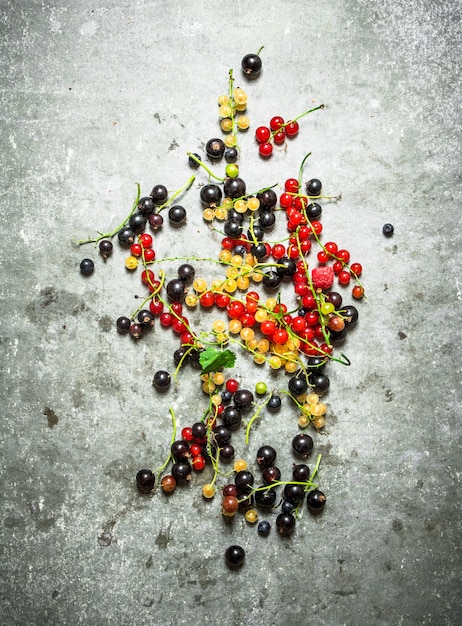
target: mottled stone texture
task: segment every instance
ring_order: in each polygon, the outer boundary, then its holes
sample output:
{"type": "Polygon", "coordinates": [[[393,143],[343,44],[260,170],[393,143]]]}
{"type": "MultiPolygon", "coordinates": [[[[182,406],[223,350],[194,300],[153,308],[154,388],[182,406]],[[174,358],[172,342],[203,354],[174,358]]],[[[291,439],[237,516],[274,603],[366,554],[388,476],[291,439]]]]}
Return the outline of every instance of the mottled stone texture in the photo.
{"type": "MultiPolygon", "coordinates": [[[[0,7],[1,63],[1,358],[1,621],[5,626],[52,625],[119,626],[203,624],[412,626],[461,624],[460,493],[461,452],[460,287],[461,246],[460,225],[460,2],[381,0],[254,2],[160,2],[3,0],[0,7]],[[253,127],[279,113],[288,119],[323,101],[325,109],[301,120],[301,135],[266,163],[258,158],[252,130],[242,138],[241,173],[251,191],[295,177],[304,154],[312,150],[304,176],[321,178],[328,194],[343,194],[341,203],[324,203],[323,229],[362,263],[368,299],[359,305],[360,323],[343,348],[352,366],[332,364],[326,433],[315,435],[315,453],[324,453],[318,481],[329,497],[322,517],[303,515],[291,540],[272,534],[264,540],[240,516],[229,526],[221,520],[219,499],[206,503],[199,494],[204,475],[171,497],[139,497],[132,484],[139,467],[159,467],[167,456],[171,430],[169,407],[174,408],[180,428],[202,415],[204,403],[194,370],[184,369],[177,387],[160,397],[151,386],[153,371],[170,368],[177,339],[159,329],[139,343],[117,336],[113,320],[136,309],[135,293],[144,293],[138,278],[123,270],[125,251],[117,249],[105,264],[92,246],[77,248],[72,241],[118,225],[131,208],[138,181],[144,195],[158,182],[177,190],[191,175],[185,151],[203,151],[205,141],[217,134],[216,97],[227,88],[227,69],[234,67],[240,83],[240,57],[264,44],[261,79],[246,86],[253,127]],[[241,543],[248,553],[242,571],[228,571],[222,553],[230,543],[241,543]],[[77,268],[84,255],[96,259],[94,276],[83,279],[77,268]],[[393,239],[381,235],[386,221],[395,225],[393,239]]],[[[184,199],[189,221],[182,229],[167,228],[156,239],[157,256],[217,256],[220,239],[202,222],[196,182],[184,199]]],[[[297,430],[295,413],[287,401],[278,418],[262,412],[246,450],[242,433],[234,437],[238,454],[251,462],[260,443],[275,444],[287,478],[292,459],[288,443],[297,430]]],[[[237,376],[247,386],[263,378],[272,387],[285,388],[286,380],[239,357],[237,376]]],[[[217,314],[189,314],[196,328],[206,329],[217,314]]],[[[197,267],[211,277],[220,272],[205,263],[197,267]]]]}

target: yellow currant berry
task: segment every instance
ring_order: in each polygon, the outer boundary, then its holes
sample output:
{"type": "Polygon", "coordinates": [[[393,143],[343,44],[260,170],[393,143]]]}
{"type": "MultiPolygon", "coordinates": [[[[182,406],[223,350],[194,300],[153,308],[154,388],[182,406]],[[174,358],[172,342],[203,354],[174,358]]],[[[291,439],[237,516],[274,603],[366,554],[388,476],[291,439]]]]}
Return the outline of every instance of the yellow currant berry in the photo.
{"type": "MultiPolygon", "coordinates": [[[[223,132],[231,132],[233,127],[233,122],[231,118],[225,118],[220,121],[220,126],[223,132]]],[[[227,143],[225,138],[225,145],[227,143]]]]}
{"type": "Polygon", "coordinates": [[[265,305],[268,310],[273,311],[277,303],[277,302],[276,298],[268,298],[266,301],[265,305]]]}
{"type": "Polygon", "coordinates": [[[139,262],[137,258],[134,256],[129,256],[125,261],[125,267],[130,270],[133,270],[137,268],[139,262]]]}
{"type": "Polygon", "coordinates": [[[237,288],[242,291],[246,291],[249,289],[250,283],[250,282],[247,276],[242,276],[242,275],[237,277],[236,281],[237,285],[237,288]]]}
{"type": "Polygon", "coordinates": [[[227,268],[226,273],[227,278],[231,278],[236,279],[239,274],[239,270],[237,267],[231,266],[227,268]]]}
{"type": "Polygon", "coordinates": [[[212,323],[212,330],[216,333],[220,333],[225,331],[226,327],[226,322],[220,319],[216,320],[212,323]]]}
{"type": "Polygon", "coordinates": [[[242,324],[239,320],[235,319],[233,319],[229,321],[228,325],[228,329],[231,334],[236,334],[234,335],[240,334],[240,333],[242,329],[242,324]]]}
{"type": "Polygon", "coordinates": [[[249,128],[250,124],[250,120],[247,115],[241,115],[238,117],[237,124],[239,129],[241,130],[245,130],[249,128]]]}
{"type": "Polygon", "coordinates": [[[324,416],[318,416],[312,422],[314,427],[319,430],[325,426],[326,421],[324,416]]]}
{"type": "Polygon", "coordinates": [[[318,395],[314,393],[311,393],[307,395],[307,402],[310,404],[314,404],[318,403],[320,398],[319,397],[318,395]]]}
{"type": "Polygon", "coordinates": [[[245,512],[245,518],[247,522],[251,524],[255,524],[256,523],[258,519],[258,515],[257,511],[253,509],[250,509],[245,512]]]}
{"type": "Polygon", "coordinates": [[[231,134],[227,136],[226,136],[224,140],[225,146],[228,147],[235,147],[237,143],[237,140],[235,135],[231,134]]]}
{"type": "Polygon", "coordinates": [[[243,257],[241,255],[235,254],[237,255],[233,255],[231,259],[231,264],[236,267],[240,267],[242,265],[243,261],[243,257]]]}
{"type": "Polygon", "coordinates": [[[193,285],[194,290],[198,293],[202,293],[206,291],[207,289],[207,283],[205,279],[199,277],[194,280],[193,285]]]}
{"type": "Polygon", "coordinates": [[[220,292],[224,281],[220,279],[216,278],[218,279],[214,279],[211,284],[211,291],[216,292],[220,292]]]}
{"type": "Polygon", "coordinates": [[[246,92],[240,87],[238,87],[234,89],[233,94],[234,101],[238,104],[242,104],[247,103],[248,99],[248,96],[246,92]]]}
{"type": "Polygon", "coordinates": [[[265,309],[259,308],[255,313],[254,317],[255,317],[256,322],[260,323],[266,321],[268,318],[268,313],[265,309]]]}
{"type": "Polygon", "coordinates": [[[227,219],[227,211],[226,207],[222,206],[220,206],[215,208],[215,218],[218,220],[222,221],[227,219]]]}
{"type": "Polygon", "coordinates": [[[252,254],[251,253],[247,253],[245,259],[245,263],[251,268],[253,268],[254,265],[256,265],[257,261],[256,257],[252,254]]]}
{"type": "Polygon", "coordinates": [[[213,394],[216,388],[216,385],[210,380],[208,380],[203,382],[202,386],[202,390],[207,394],[213,394]]]}
{"type": "Polygon", "coordinates": [[[228,293],[234,293],[237,289],[237,283],[235,279],[233,278],[228,278],[223,285],[223,289],[228,293]]]}
{"type": "Polygon", "coordinates": [[[240,199],[235,201],[234,206],[235,211],[241,214],[244,214],[247,210],[247,202],[244,200],[240,199]]]}
{"type": "Polygon", "coordinates": [[[247,463],[244,459],[238,459],[234,461],[234,463],[233,468],[236,473],[247,469],[248,466],[247,463]]]}
{"type": "Polygon", "coordinates": [[[187,294],[185,298],[185,303],[188,307],[192,308],[196,306],[198,302],[198,299],[196,294],[187,294]]]}
{"type": "Polygon", "coordinates": [[[270,347],[270,342],[266,339],[260,339],[258,342],[257,349],[260,353],[264,354],[268,352],[270,347]]]}
{"type": "Polygon", "coordinates": [[[247,344],[247,346],[249,342],[254,339],[255,334],[252,328],[246,327],[244,327],[240,332],[240,336],[247,344]]]}
{"type": "Polygon", "coordinates": [[[266,358],[265,354],[263,354],[256,353],[253,358],[254,362],[259,365],[263,364],[266,362],[266,358]]]}
{"type": "Polygon", "coordinates": [[[260,201],[259,199],[255,197],[252,197],[247,200],[248,209],[251,211],[255,211],[259,209],[260,205],[260,201]]]}
{"type": "Polygon", "coordinates": [[[222,401],[222,398],[220,394],[214,394],[211,398],[211,402],[214,407],[216,407],[220,405],[222,401]]]}
{"type": "Polygon", "coordinates": [[[280,357],[276,355],[273,355],[269,358],[268,362],[271,369],[276,370],[280,369],[282,365],[282,361],[280,357]]]}
{"type": "Polygon", "coordinates": [[[219,254],[219,260],[224,263],[229,263],[232,257],[232,253],[231,251],[226,249],[222,249],[219,254]]]}
{"type": "Polygon", "coordinates": [[[223,372],[215,372],[213,375],[213,382],[218,386],[220,386],[224,384],[225,380],[225,374],[224,376],[223,372]]]}
{"type": "Polygon", "coordinates": [[[231,108],[228,104],[224,104],[219,107],[218,113],[221,118],[230,118],[231,116],[231,108]]]}
{"type": "Polygon", "coordinates": [[[211,208],[206,208],[203,210],[203,214],[202,214],[204,221],[208,222],[212,222],[215,216],[215,211],[211,208]]]}
{"type": "Polygon", "coordinates": [[[263,279],[263,273],[259,271],[252,273],[251,278],[255,283],[260,283],[263,279]]]}
{"type": "Polygon", "coordinates": [[[218,97],[218,103],[220,106],[229,104],[229,96],[225,94],[223,94],[218,97]]]}
{"type": "Polygon", "coordinates": [[[305,428],[309,425],[310,421],[310,418],[306,415],[301,415],[298,420],[298,424],[300,428],[305,428]]]}
{"type": "Polygon", "coordinates": [[[247,341],[247,348],[252,351],[256,349],[258,344],[258,340],[254,337],[253,338],[247,341]]]}
{"type": "Polygon", "coordinates": [[[285,364],[284,365],[285,371],[288,373],[294,373],[298,370],[299,364],[294,360],[286,360],[285,364]]]}
{"type": "Polygon", "coordinates": [[[214,485],[210,484],[204,484],[202,488],[202,494],[204,498],[209,499],[213,498],[215,494],[215,489],[214,485]]]}

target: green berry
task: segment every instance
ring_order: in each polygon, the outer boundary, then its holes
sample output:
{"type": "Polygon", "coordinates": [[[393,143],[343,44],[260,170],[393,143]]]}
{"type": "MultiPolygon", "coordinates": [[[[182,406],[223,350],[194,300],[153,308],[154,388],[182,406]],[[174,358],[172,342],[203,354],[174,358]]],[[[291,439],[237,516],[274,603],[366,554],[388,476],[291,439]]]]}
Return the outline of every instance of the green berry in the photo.
{"type": "Polygon", "coordinates": [[[255,390],[256,394],[260,395],[264,395],[265,394],[267,390],[267,386],[265,382],[257,382],[255,386],[255,390]]]}
{"type": "Polygon", "coordinates": [[[230,178],[235,178],[239,175],[239,170],[238,166],[234,163],[229,163],[226,167],[226,176],[230,178]]]}

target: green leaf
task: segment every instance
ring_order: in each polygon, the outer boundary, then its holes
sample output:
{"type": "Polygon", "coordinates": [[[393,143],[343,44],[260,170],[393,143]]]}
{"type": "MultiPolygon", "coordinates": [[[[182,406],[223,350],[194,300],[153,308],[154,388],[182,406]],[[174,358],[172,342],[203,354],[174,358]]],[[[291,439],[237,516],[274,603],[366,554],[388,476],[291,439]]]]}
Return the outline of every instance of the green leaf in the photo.
{"type": "Polygon", "coordinates": [[[202,367],[203,373],[218,371],[225,367],[233,367],[236,359],[235,353],[228,349],[220,350],[213,346],[209,346],[200,353],[199,361],[202,367]]]}

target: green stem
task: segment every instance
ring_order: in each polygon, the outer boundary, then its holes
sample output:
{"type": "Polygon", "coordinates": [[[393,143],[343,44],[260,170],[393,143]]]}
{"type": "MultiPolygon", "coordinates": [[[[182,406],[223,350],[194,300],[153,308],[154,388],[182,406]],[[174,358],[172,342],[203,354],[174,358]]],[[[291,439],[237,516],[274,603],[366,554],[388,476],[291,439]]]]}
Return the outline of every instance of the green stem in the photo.
{"type": "MultiPolygon", "coordinates": [[[[170,406],[169,410],[172,420],[173,426],[173,430],[171,438],[170,447],[176,439],[177,425],[176,420],[173,409],[170,406]]],[[[171,451],[166,460],[161,467],[154,472],[157,474],[157,482],[159,481],[160,477],[165,469],[172,458],[171,451]]]]}
{"type": "Polygon", "coordinates": [[[195,175],[192,175],[185,184],[181,188],[174,192],[172,196],[163,204],[158,207],[156,211],[156,213],[158,213],[165,208],[170,205],[171,205],[174,200],[181,194],[185,191],[187,191],[193,183],[195,179],[195,175]]]}
{"type": "Polygon", "coordinates": [[[216,175],[207,167],[203,161],[198,158],[191,152],[187,152],[187,156],[200,165],[209,175],[217,180],[222,183],[224,182],[224,179],[216,175]]]}
{"type": "Polygon", "coordinates": [[[246,434],[245,441],[247,446],[249,443],[250,430],[253,423],[256,419],[260,413],[262,409],[266,406],[269,401],[270,397],[271,399],[271,394],[270,394],[267,400],[259,406],[257,410],[252,417],[249,422],[246,429],[246,434]]]}

